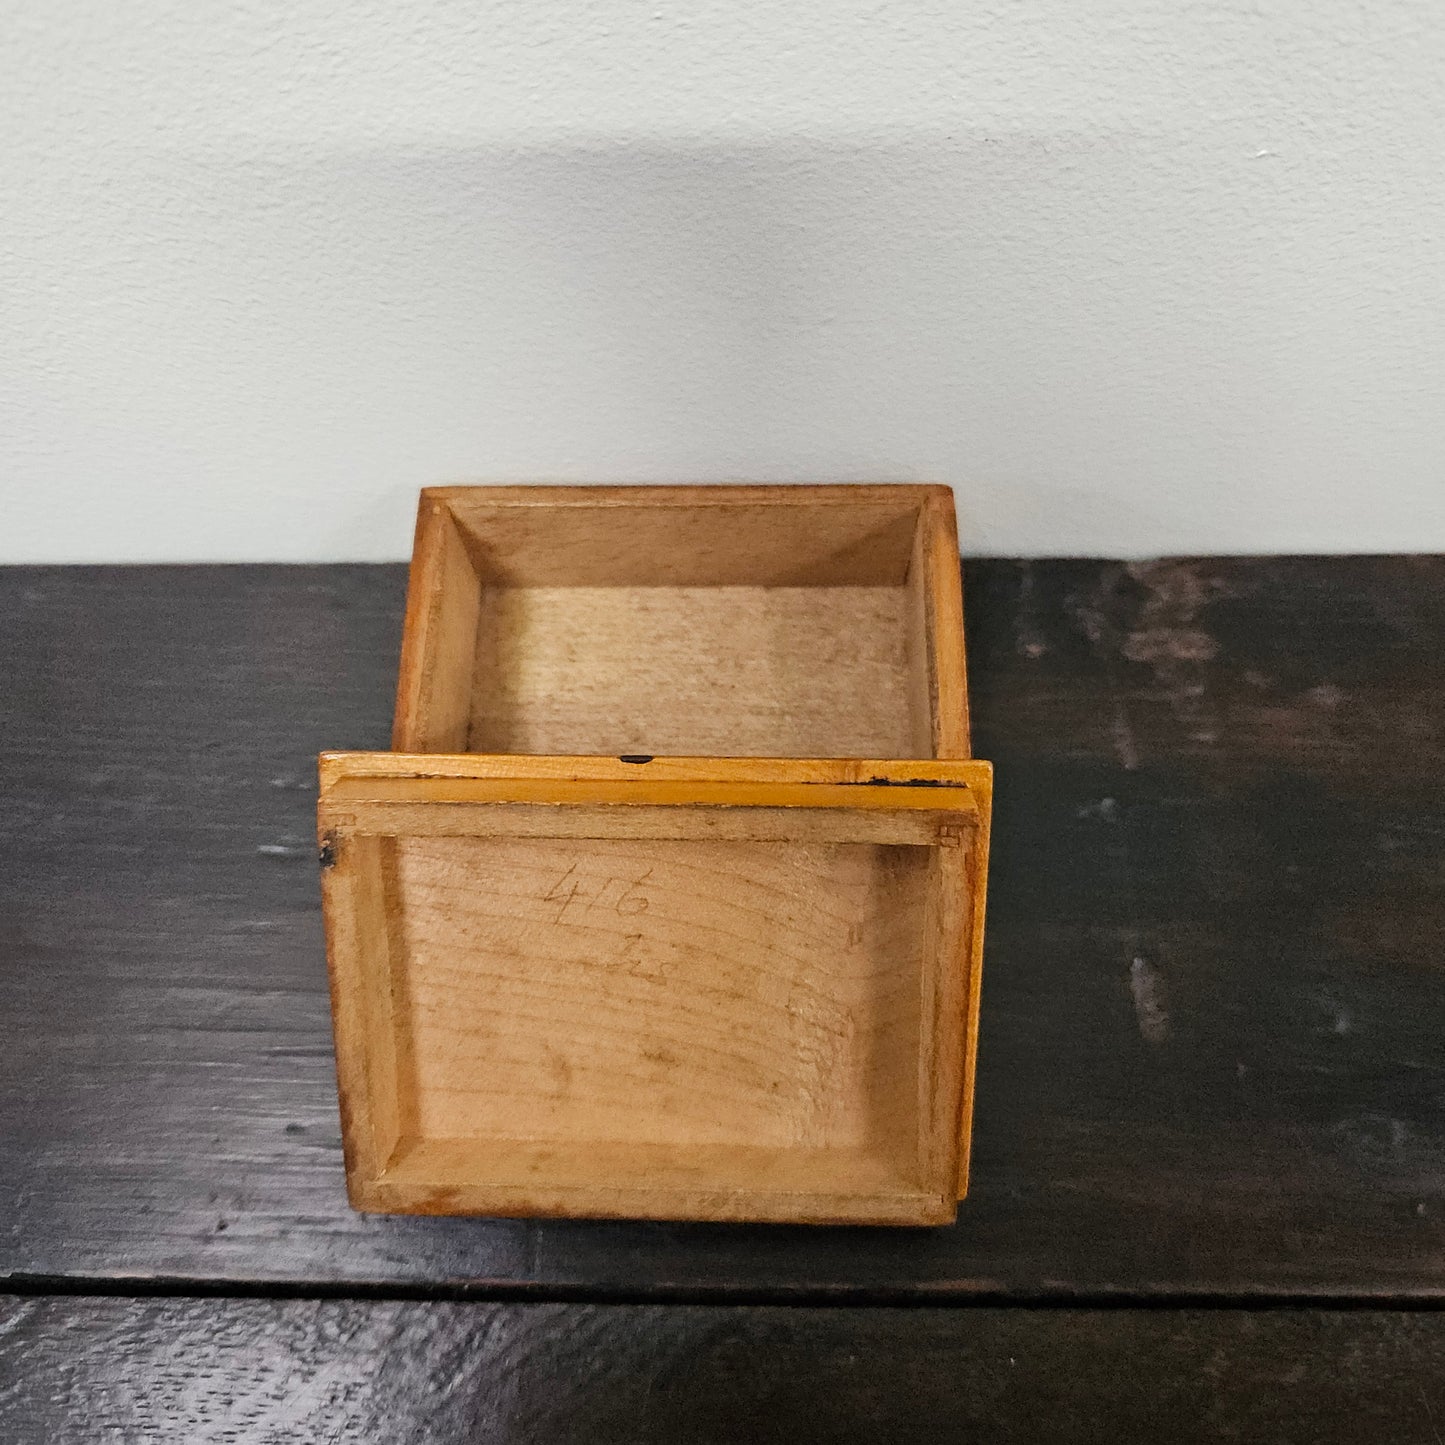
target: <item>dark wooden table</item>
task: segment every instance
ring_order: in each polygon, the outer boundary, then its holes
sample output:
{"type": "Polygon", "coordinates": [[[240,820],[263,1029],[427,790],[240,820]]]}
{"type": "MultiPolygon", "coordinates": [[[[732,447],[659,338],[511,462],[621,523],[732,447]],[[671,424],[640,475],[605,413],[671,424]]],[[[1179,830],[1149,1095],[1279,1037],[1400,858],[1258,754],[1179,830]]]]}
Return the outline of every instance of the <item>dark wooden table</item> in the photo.
{"type": "Polygon", "coordinates": [[[0,963],[5,981],[0,1106],[0,1439],[857,1440],[1443,1440],[1445,1427],[1445,1072],[1445,561],[1408,558],[969,563],[965,569],[977,748],[998,770],[973,1194],[952,1229],[908,1231],[380,1218],[350,1213],[343,1192],[312,825],[317,750],[386,746],[404,583],[398,566],[0,569],[0,963]]]}

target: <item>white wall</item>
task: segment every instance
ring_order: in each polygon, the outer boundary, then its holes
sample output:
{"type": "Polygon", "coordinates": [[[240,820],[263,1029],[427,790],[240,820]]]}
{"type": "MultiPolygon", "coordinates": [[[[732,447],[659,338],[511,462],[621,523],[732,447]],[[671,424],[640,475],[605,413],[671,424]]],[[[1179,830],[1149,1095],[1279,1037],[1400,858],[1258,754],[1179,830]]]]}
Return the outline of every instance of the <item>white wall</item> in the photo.
{"type": "Polygon", "coordinates": [[[1445,549],[1445,7],[1437,0],[1136,0],[698,0],[422,0],[236,0],[0,0],[0,560],[370,559],[405,555],[417,486],[460,479],[940,479],[957,483],[968,551],[1029,553],[1445,549]]]}

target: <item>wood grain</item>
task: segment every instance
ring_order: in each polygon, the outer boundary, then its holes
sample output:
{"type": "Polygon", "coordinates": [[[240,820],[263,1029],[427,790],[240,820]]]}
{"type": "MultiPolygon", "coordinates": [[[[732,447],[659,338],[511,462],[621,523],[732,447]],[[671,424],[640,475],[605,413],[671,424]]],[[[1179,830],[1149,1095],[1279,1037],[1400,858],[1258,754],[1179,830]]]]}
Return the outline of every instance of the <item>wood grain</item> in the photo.
{"type": "Polygon", "coordinates": [[[703,758],[690,778],[683,763],[608,762],[591,778],[586,758],[515,761],[541,778],[507,776],[507,758],[465,756],[324,754],[319,822],[349,1192],[357,1208],[397,1212],[938,1224],[955,1212],[971,969],[970,886],[981,879],[990,768],[976,761],[751,763],[703,758]],[[858,771],[865,783],[829,781],[858,771]]]}
{"type": "Polygon", "coordinates": [[[956,542],[951,492],[928,486],[650,487],[490,487],[429,489],[420,500],[393,743],[402,751],[830,757],[968,756],[968,735],[956,542]]]}
{"type": "Polygon", "coordinates": [[[573,1442],[898,1442],[929,1439],[1091,1445],[1128,1441],[1270,1441],[1280,1445],[1437,1444],[1445,1415],[1445,1318],[1430,1312],[813,1309],[329,1301],[40,1299],[0,1303],[0,1436],[13,1445],[78,1445],[100,1439],[184,1442],[291,1440],[573,1442]]]}
{"type": "Polygon", "coordinates": [[[413,837],[395,840],[394,865],[401,910],[403,978],[417,1057],[418,1132],[464,1140],[479,1133],[553,1142],[725,1143],[910,1152],[918,1105],[910,1074],[918,1055],[921,918],[928,858],[925,850],[857,845],[718,843],[659,844],[656,840],[452,839],[413,837]],[[477,938],[486,938],[487,959],[476,955],[477,938]]]}
{"type": "Polygon", "coordinates": [[[542,486],[430,488],[422,493],[422,509],[443,506],[460,527],[483,585],[531,588],[566,587],[901,587],[907,578],[921,508],[954,502],[949,488],[937,486],[808,485],[546,487],[542,486]]]}
{"type": "Polygon", "coordinates": [[[483,753],[909,757],[918,753],[909,695],[908,595],[903,587],[573,587],[489,589],[482,594],[467,748],[483,753]]]}
{"type": "Polygon", "coordinates": [[[397,687],[398,707],[392,746],[423,751],[456,752],[467,749],[472,715],[472,677],[482,613],[482,591],[460,529],[445,505],[422,497],[409,576],[407,613],[397,687]]]}
{"type": "Polygon", "coordinates": [[[823,1299],[1336,1298],[1429,1301],[1445,1298],[1445,1073],[1437,1022],[1445,1013],[1445,674],[1445,563],[1434,559],[1328,558],[1111,563],[974,561],[966,569],[975,746],[999,766],[971,1193],[956,1226],[927,1232],[389,1218],[352,1214],[345,1202],[316,877],[314,756],[325,746],[386,747],[406,576],[403,567],[15,568],[0,571],[0,954],[9,1024],[0,1067],[0,1268],[20,1278],[396,1283],[419,1289],[544,1287],[823,1299]]]}
{"type": "Polygon", "coordinates": [[[403,757],[390,777],[377,757],[345,778],[346,754],[324,755],[318,825],[349,1196],[356,1207],[381,1211],[823,1223],[947,1223],[966,1185],[987,835],[976,826],[992,780],[929,778],[927,798],[883,783],[888,763],[871,762],[862,785],[819,783],[827,759],[967,756],[964,656],[952,494],[942,487],[451,488],[421,495],[393,738],[403,757]],[[654,756],[808,760],[796,772],[664,778],[648,770],[654,756]],[[634,903],[623,925],[589,901],[583,921],[551,906],[565,882],[591,900],[619,882],[634,903]],[[508,776],[506,757],[550,756],[577,777],[508,776]],[[451,754],[451,775],[417,771],[416,755],[451,754]],[[461,752],[488,755],[487,768],[468,777],[461,752]],[[610,755],[601,773],[588,774],[583,754],[610,755]]]}
{"type": "Polygon", "coordinates": [[[961,825],[970,830],[977,814],[944,808],[937,793],[909,800],[914,806],[865,809],[856,789],[848,790],[847,801],[858,808],[810,806],[825,789],[809,788],[800,802],[788,787],[778,786],[786,805],[736,804],[685,806],[620,802],[595,804],[589,801],[530,803],[465,801],[449,802],[412,802],[402,799],[334,803],[322,813],[322,849],[336,857],[338,841],[353,832],[360,836],[496,837],[595,839],[684,840],[778,843],[794,842],[907,844],[923,847],[952,846],[961,825]]]}
{"type": "Polygon", "coordinates": [[[966,673],[960,568],[954,563],[959,551],[956,516],[952,494],[932,492],[920,506],[906,586],[911,614],[908,626],[910,709],[914,723],[913,752],[920,757],[963,758],[971,756],[971,726],[966,673]]]}
{"type": "MultiPolygon", "coordinates": [[[[965,790],[982,777],[991,777],[991,764],[976,760],[943,759],[901,760],[870,758],[749,758],[629,755],[609,757],[330,751],[319,755],[319,778],[333,796],[376,797],[382,795],[361,786],[366,779],[391,780],[400,777],[424,779],[477,779],[554,781],[734,783],[780,783],[835,786],[942,787],[965,790]]],[[[909,807],[907,791],[892,793],[886,807],[909,807]]]]}
{"type": "MultiPolygon", "coordinates": [[[[515,1209],[570,1189],[570,1212],[651,1214],[726,1194],[723,1212],[800,1219],[814,1209],[869,1218],[868,1188],[923,1193],[914,1140],[919,1133],[920,958],[928,851],[897,847],[616,840],[406,838],[395,844],[396,893],[401,900],[400,979],[410,1025],[416,1136],[470,1144],[471,1183],[512,1189],[515,1209]],[[754,1160],[795,1151],[816,1162],[784,1192],[754,1160]],[[611,1170],[608,1146],[647,1145],[643,1166],[611,1170]],[[712,1145],[750,1146],[744,1154],[710,1156],[712,1145]],[[850,1210],[836,1200],[852,1190],[860,1196],[850,1210]]],[[[401,1166],[386,1171],[395,1196],[401,1166]]],[[[919,1213],[940,1215],[937,1197],[919,1213]]]]}

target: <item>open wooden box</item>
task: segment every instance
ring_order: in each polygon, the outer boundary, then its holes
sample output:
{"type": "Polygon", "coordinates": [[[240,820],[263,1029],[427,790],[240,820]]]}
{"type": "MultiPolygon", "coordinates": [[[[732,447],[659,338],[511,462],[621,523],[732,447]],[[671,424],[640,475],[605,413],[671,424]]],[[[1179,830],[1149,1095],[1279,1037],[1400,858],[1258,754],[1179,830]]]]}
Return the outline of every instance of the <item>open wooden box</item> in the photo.
{"type": "Polygon", "coordinates": [[[950,1221],[966,1183],[991,778],[988,764],[969,761],[957,547],[951,494],[943,487],[440,488],[423,493],[408,602],[393,752],[323,754],[319,827],[348,1183],[356,1207],[383,1211],[922,1224],[950,1221]]]}

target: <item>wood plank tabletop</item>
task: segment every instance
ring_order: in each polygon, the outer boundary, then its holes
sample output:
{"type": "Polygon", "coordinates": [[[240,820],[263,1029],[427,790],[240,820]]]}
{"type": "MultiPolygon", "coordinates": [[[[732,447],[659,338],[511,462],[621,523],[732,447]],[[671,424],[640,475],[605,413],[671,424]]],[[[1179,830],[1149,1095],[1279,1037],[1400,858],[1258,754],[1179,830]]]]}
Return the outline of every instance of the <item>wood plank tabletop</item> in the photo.
{"type": "MultiPolygon", "coordinates": [[[[0,949],[6,1025],[0,1060],[0,1270],[14,1291],[103,1288],[740,1302],[1438,1301],[1445,1292],[1445,566],[1430,558],[970,563],[965,566],[976,749],[998,767],[973,1192],[954,1227],[921,1231],[392,1218],[352,1214],[344,1198],[314,848],[315,753],[387,745],[405,572],[396,566],[0,569],[0,949]]],[[[94,1329],[124,1328],[112,1303],[94,1329]]]]}
{"type": "Polygon", "coordinates": [[[1438,1445],[1445,1420],[1445,1317],[1428,1312],[1328,1311],[809,1308],[324,1300],[34,1298],[0,1303],[0,1436],[10,1445],[70,1445],[75,1442],[499,1441],[597,1445],[885,1442],[983,1440],[995,1445],[1081,1445],[1085,1442],[1307,1442],[1311,1445],[1438,1445]]]}

